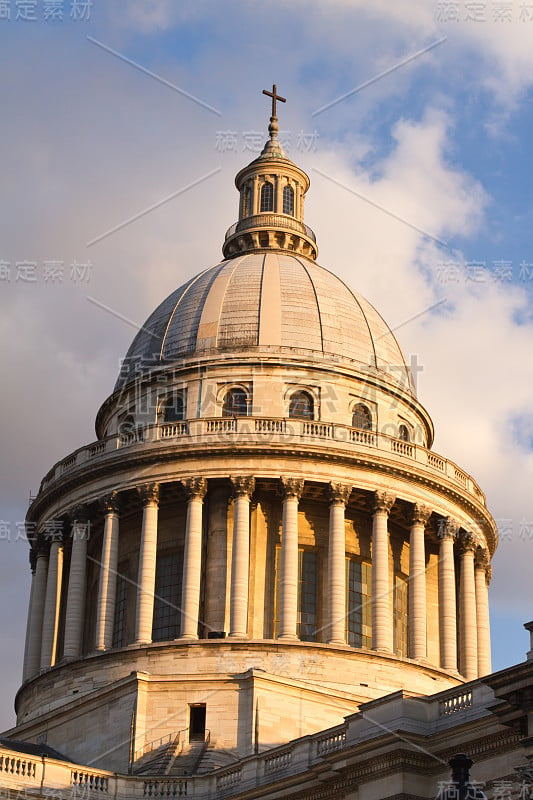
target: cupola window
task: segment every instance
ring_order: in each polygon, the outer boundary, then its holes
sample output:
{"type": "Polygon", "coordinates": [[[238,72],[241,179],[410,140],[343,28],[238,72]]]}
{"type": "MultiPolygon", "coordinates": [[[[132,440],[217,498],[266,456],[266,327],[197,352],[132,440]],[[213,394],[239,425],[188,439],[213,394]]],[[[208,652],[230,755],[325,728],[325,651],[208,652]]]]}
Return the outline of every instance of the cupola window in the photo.
{"type": "Polygon", "coordinates": [[[235,416],[244,416],[248,415],[248,400],[245,390],[238,388],[233,388],[227,392],[224,398],[222,409],[222,416],[228,417],[235,416]]]}
{"type": "Polygon", "coordinates": [[[360,403],[354,406],[352,417],[352,427],[364,430],[372,430],[372,415],[369,409],[366,405],[360,403]]]}
{"type": "Polygon", "coordinates": [[[246,217],[252,214],[252,189],[250,186],[246,186],[243,191],[242,212],[242,216],[246,217]]]}
{"type": "Polygon", "coordinates": [[[406,425],[402,424],[399,426],[398,437],[401,441],[410,442],[410,438],[409,431],[406,425]]]}
{"type": "Polygon", "coordinates": [[[294,215],[294,191],[292,187],[287,185],[283,189],[283,214],[294,215]]]}
{"type": "Polygon", "coordinates": [[[289,406],[289,418],[314,419],[314,402],[312,397],[308,392],[302,391],[297,391],[291,396],[289,406]]]}
{"type": "Polygon", "coordinates": [[[274,195],[273,188],[273,184],[269,182],[265,182],[261,188],[260,207],[261,212],[273,211],[273,201],[274,195]]]}

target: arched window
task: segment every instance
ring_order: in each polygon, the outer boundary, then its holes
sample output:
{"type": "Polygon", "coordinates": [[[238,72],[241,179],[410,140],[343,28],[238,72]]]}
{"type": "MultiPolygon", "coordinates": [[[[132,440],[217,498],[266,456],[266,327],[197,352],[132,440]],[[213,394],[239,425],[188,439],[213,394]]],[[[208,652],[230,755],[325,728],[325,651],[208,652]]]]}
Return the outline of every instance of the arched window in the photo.
{"type": "Polygon", "coordinates": [[[180,421],[184,419],[185,411],[183,393],[177,392],[172,395],[164,402],[163,409],[163,422],[169,422],[180,421]]]}
{"type": "Polygon", "coordinates": [[[398,437],[398,438],[406,442],[410,442],[410,438],[409,431],[406,425],[402,424],[399,426],[398,437]]]}
{"type": "Polygon", "coordinates": [[[269,182],[265,182],[261,188],[260,205],[260,211],[263,212],[269,211],[273,211],[273,184],[269,182]]]}
{"type": "Polygon", "coordinates": [[[250,186],[246,186],[243,190],[242,212],[242,216],[246,217],[252,214],[252,189],[250,186]]]}
{"type": "Polygon", "coordinates": [[[369,409],[366,405],[359,403],[354,407],[352,417],[352,427],[364,430],[372,430],[372,415],[369,409]]]}
{"type": "Polygon", "coordinates": [[[289,418],[314,419],[314,402],[312,397],[308,392],[302,391],[297,391],[291,395],[289,406],[289,418]]]}
{"type": "Polygon", "coordinates": [[[234,388],[227,392],[224,398],[222,409],[222,416],[244,416],[248,415],[248,405],[246,392],[242,389],[234,388]]]}
{"type": "Polygon", "coordinates": [[[285,214],[294,215],[294,189],[290,186],[286,185],[283,189],[283,213],[285,214]]]}

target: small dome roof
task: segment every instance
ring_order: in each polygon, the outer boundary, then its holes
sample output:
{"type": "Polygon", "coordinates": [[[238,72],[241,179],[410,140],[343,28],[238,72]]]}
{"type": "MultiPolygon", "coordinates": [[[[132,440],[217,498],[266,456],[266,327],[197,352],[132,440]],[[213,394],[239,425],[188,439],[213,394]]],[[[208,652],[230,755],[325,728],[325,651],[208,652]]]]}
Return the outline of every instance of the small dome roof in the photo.
{"type": "Polygon", "coordinates": [[[394,335],[383,319],[369,302],[332,273],[307,258],[284,252],[257,251],[226,260],[201,273],[173,292],[151,315],[137,334],[128,351],[115,387],[119,390],[145,370],[158,366],[163,367],[179,359],[211,353],[255,349],[323,359],[330,361],[349,360],[356,368],[370,369],[414,396],[414,389],[411,373],[394,335]]]}

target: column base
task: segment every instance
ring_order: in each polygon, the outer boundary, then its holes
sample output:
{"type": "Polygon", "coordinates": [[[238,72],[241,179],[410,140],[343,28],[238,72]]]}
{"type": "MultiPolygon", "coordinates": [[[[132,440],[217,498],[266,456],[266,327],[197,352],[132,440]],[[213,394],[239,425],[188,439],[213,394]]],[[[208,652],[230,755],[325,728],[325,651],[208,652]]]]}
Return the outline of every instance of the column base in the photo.
{"type": "Polygon", "coordinates": [[[328,644],[344,646],[348,645],[347,644],[346,640],[338,638],[336,639],[332,639],[328,640],[328,644]]]}
{"type": "Polygon", "coordinates": [[[295,634],[285,634],[277,636],[277,639],[283,641],[300,641],[299,637],[295,634]]]}
{"type": "Polygon", "coordinates": [[[177,637],[176,641],[196,641],[199,639],[198,635],[192,634],[185,634],[178,637],[177,637]]]}
{"type": "Polygon", "coordinates": [[[235,639],[239,639],[244,640],[249,638],[246,633],[234,633],[231,632],[228,634],[228,638],[235,639]]]}

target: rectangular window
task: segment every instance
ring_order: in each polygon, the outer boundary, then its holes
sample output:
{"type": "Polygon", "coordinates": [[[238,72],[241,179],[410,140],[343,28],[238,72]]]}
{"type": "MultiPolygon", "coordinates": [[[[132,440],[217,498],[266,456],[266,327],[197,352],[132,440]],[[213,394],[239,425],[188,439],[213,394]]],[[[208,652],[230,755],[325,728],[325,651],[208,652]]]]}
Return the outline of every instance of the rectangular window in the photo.
{"type": "Polygon", "coordinates": [[[394,606],[394,650],[398,656],[407,656],[408,622],[408,583],[406,579],[397,575],[395,577],[393,598],[394,606]]]}
{"type": "Polygon", "coordinates": [[[367,562],[362,562],[356,559],[347,559],[347,619],[346,633],[347,641],[350,646],[372,648],[372,623],[371,590],[372,577],[371,564],[367,562]]]}
{"type": "Polygon", "coordinates": [[[179,635],[182,580],[183,550],[174,553],[158,555],[156,563],[156,573],[154,607],[152,634],[152,641],[165,641],[175,639],[179,635]]]}
{"type": "Polygon", "coordinates": [[[114,623],[113,640],[112,644],[113,648],[118,648],[125,645],[126,614],[127,606],[128,583],[124,568],[119,567],[118,571],[116,589],[115,616],[114,623]]]}
{"type": "Polygon", "coordinates": [[[316,552],[309,550],[299,550],[299,581],[298,604],[298,615],[297,634],[302,641],[317,641],[317,595],[318,571],[317,567],[318,561],[316,552]]]}

